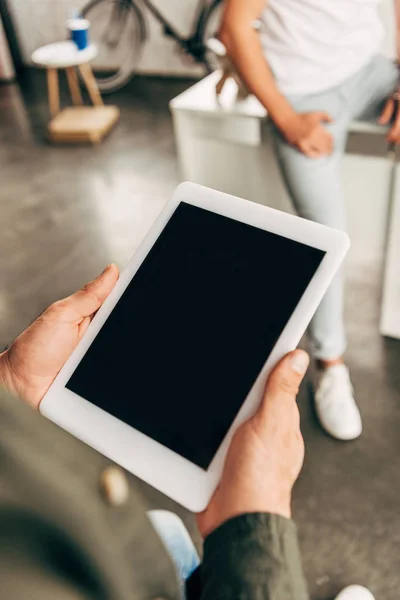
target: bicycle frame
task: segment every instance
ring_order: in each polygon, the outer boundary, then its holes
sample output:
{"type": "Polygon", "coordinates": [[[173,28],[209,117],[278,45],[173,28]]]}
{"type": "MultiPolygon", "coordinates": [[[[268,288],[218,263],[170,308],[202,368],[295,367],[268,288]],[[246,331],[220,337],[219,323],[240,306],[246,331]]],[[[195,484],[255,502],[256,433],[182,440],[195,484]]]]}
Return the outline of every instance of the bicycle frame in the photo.
{"type": "Polygon", "coordinates": [[[200,37],[199,32],[199,25],[202,21],[202,19],[208,7],[208,3],[207,0],[199,0],[197,6],[195,17],[193,23],[191,34],[187,37],[182,36],[177,30],[164,16],[157,7],[152,4],[151,0],[140,0],[162,26],[164,30],[164,34],[175,39],[175,40],[183,49],[188,50],[188,48],[192,51],[195,46],[199,41],[200,37]]]}
{"type": "Polygon", "coordinates": [[[197,0],[196,6],[194,10],[193,22],[190,33],[186,36],[182,35],[177,29],[154,4],[155,0],[96,0],[90,0],[82,9],[82,15],[90,15],[93,7],[106,4],[108,8],[112,8],[111,18],[107,25],[107,43],[110,48],[118,46],[121,27],[121,23],[125,18],[125,14],[136,20],[135,22],[138,29],[135,35],[135,58],[131,70],[125,64],[123,72],[120,68],[98,82],[104,92],[113,91],[125,84],[134,74],[141,56],[141,50],[148,36],[146,24],[147,9],[153,17],[162,27],[164,35],[173,39],[187,57],[191,58],[194,63],[202,65],[209,74],[213,69],[213,65],[209,55],[205,37],[214,33],[208,26],[215,9],[222,4],[224,0],[197,0]],[[133,16],[129,13],[125,11],[132,11],[133,16]]]}

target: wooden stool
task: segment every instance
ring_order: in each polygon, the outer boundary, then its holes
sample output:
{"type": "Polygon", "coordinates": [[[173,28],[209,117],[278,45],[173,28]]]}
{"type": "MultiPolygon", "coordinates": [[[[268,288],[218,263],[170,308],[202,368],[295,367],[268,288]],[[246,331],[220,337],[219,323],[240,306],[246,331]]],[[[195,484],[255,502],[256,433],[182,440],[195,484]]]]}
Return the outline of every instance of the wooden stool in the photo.
{"type": "Polygon", "coordinates": [[[72,41],[66,41],[46,45],[36,50],[32,55],[32,62],[39,67],[47,69],[47,82],[50,114],[52,118],[48,126],[49,139],[55,142],[90,142],[95,143],[100,142],[118,120],[120,112],[116,106],[104,106],[90,63],[97,55],[97,49],[95,45],[91,45],[81,52],[72,41]],[[58,69],[65,69],[70,93],[74,107],[60,110],[60,100],[58,74],[58,69]],[[78,69],[85,84],[94,107],[84,107],[76,69],[78,69]]]}

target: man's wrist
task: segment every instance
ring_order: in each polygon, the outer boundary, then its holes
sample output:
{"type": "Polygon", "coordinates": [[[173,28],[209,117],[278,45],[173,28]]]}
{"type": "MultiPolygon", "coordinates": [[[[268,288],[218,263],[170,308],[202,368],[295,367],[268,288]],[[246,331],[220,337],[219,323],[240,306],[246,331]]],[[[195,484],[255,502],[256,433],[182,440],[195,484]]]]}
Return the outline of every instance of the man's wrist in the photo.
{"type": "Polygon", "coordinates": [[[214,531],[230,520],[237,518],[246,514],[253,514],[260,513],[277,515],[289,519],[291,518],[291,489],[282,489],[277,485],[271,483],[269,487],[269,491],[259,494],[249,493],[239,494],[241,493],[232,494],[228,497],[219,497],[217,492],[216,496],[211,500],[207,510],[197,516],[197,522],[200,533],[204,539],[214,531]]]}
{"type": "Polygon", "coordinates": [[[226,511],[223,515],[219,515],[219,519],[216,519],[215,525],[212,530],[214,530],[221,526],[223,523],[247,514],[266,514],[279,516],[287,519],[291,519],[291,504],[290,497],[288,501],[281,499],[277,501],[248,502],[240,507],[238,506],[231,507],[231,510],[226,511]]]}

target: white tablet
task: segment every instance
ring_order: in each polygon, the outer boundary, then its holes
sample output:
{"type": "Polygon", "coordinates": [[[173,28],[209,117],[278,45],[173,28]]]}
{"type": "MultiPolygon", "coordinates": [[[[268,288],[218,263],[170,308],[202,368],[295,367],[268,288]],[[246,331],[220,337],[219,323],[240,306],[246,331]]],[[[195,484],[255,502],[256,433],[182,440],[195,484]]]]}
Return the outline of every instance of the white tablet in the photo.
{"type": "Polygon", "coordinates": [[[350,246],[346,234],[272,209],[190,183],[179,186],[126,268],[115,288],[93,320],[86,334],[59,374],[40,406],[41,413],[131,472],[194,512],[205,508],[220,478],[229,442],[238,425],[254,413],[261,399],[266,379],[273,366],[288,352],[295,348],[350,246]]]}

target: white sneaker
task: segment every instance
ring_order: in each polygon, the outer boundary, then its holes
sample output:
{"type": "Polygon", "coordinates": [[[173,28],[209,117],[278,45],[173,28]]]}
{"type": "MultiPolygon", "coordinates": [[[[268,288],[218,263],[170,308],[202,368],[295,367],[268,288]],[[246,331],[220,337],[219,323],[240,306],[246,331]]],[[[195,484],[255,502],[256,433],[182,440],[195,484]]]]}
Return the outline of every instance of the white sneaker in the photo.
{"type": "Polygon", "coordinates": [[[323,428],[333,437],[340,440],[353,440],[360,436],[362,432],[362,423],[360,413],[354,398],[352,385],[347,367],[343,364],[338,364],[319,371],[315,395],[315,401],[316,413],[323,428]]]}
{"type": "Polygon", "coordinates": [[[352,585],[347,587],[343,590],[339,594],[334,600],[375,600],[373,595],[367,588],[357,585],[352,585]]]}

